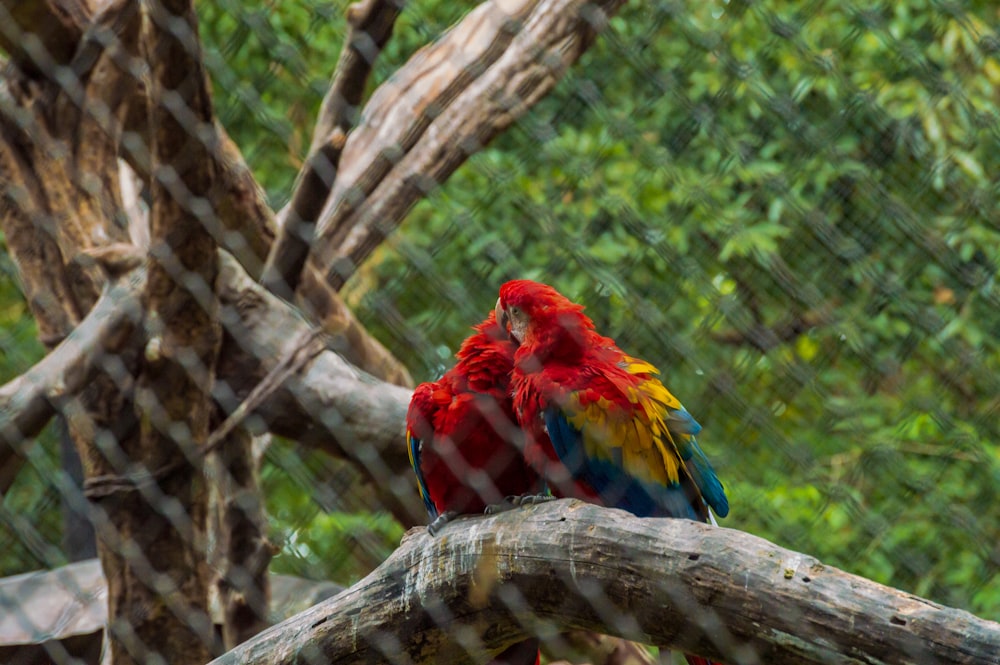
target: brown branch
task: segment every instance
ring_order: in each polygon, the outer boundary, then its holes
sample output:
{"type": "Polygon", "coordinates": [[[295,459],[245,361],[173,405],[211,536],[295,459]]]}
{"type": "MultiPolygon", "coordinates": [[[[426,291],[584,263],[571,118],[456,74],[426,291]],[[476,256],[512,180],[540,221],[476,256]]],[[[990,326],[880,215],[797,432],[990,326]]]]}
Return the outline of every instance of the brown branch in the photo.
{"type": "Polygon", "coordinates": [[[27,441],[38,435],[51,417],[55,414],[58,403],[67,396],[80,392],[110,355],[114,355],[120,348],[122,331],[141,320],[142,312],[138,298],[145,285],[145,271],[136,271],[123,279],[112,282],[83,322],[49,354],[31,369],[0,388],[0,444],[17,450],[27,441]]]}
{"type": "MultiPolygon", "coordinates": [[[[323,450],[336,457],[351,460],[372,482],[381,504],[405,525],[422,524],[426,518],[412,481],[404,438],[404,422],[411,392],[407,389],[379,381],[358,371],[339,354],[331,350],[319,354],[292,376],[254,412],[271,432],[323,450]]],[[[257,284],[233,261],[223,256],[218,287],[227,334],[220,357],[219,380],[227,382],[241,399],[272,370],[275,364],[295,350],[296,340],[309,333],[310,327],[292,307],[257,284]]]]}
{"type": "MultiPolygon", "coordinates": [[[[274,432],[354,463],[374,484],[381,503],[406,525],[420,524],[426,519],[412,483],[402,428],[411,391],[378,380],[355,369],[338,353],[330,349],[312,358],[252,412],[274,432]]],[[[140,295],[146,281],[142,269],[115,283],[77,330],[34,368],[0,389],[0,444],[17,446],[40,431],[60,403],[51,397],[75,394],[106,369],[101,361],[110,356],[126,358],[136,352],[123,343],[138,344],[138,338],[119,339],[141,315],[140,295]]],[[[298,341],[309,336],[311,327],[292,306],[268,293],[248,276],[234,259],[223,253],[217,287],[222,306],[226,333],[217,370],[218,381],[226,383],[243,400],[285,359],[296,357],[298,341]]]]}
{"type": "Polygon", "coordinates": [[[564,500],[490,517],[467,518],[447,527],[442,537],[432,538],[422,529],[411,531],[396,552],[375,571],[343,593],[292,618],[214,661],[214,665],[308,663],[391,663],[481,662],[536,629],[579,629],[605,633],[703,655],[723,662],[785,664],[859,662],[898,665],[923,663],[991,665],[1000,649],[1000,625],[827,566],[812,558],[745,533],[683,520],[637,518],[622,512],[564,500]],[[449,640],[457,636],[465,638],[462,647],[449,640]]]}
{"type": "Polygon", "coordinates": [[[320,224],[309,262],[323,269],[326,280],[338,290],[370,252],[401,222],[407,210],[544,96],[585,49],[622,1],[608,0],[596,4],[583,0],[540,0],[516,3],[485,2],[439,40],[421,51],[370,98],[364,113],[365,122],[349,136],[335,188],[320,224]]]}
{"type": "Polygon", "coordinates": [[[345,134],[338,129],[331,136],[329,140],[309,156],[296,184],[292,198],[280,226],[280,231],[262,272],[261,282],[269,291],[289,301],[294,300],[294,294],[301,280],[300,276],[314,235],[316,223],[336,176],[337,167],[346,138],[345,134]]]}
{"type": "Polygon", "coordinates": [[[347,13],[348,32],[330,86],[321,104],[309,152],[315,152],[326,143],[338,128],[346,135],[353,123],[375,60],[391,37],[394,26],[405,0],[361,0],[349,6],[347,13]]]}
{"type": "Polygon", "coordinates": [[[288,300],[299,287],[303,268],[315,233],[316,224],[335,180],[346,137],[351,128],[374,62],[391,35],[402,5],[401,0],[363,0],[350,6],[347,13],[348,30],[330,86],[323,100],[306,162],[299,176],[289,205],[279,217],[281,231],[268,258],[262,281],[270,291],[288,300]]]}

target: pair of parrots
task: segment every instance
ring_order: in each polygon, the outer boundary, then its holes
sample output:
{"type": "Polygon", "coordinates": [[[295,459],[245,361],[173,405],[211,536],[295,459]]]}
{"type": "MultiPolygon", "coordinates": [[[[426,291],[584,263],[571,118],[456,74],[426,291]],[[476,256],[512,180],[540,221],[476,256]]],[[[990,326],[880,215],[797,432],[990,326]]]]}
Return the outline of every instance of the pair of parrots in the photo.
{"type": "MultiPolygon", "coordinates": [[[[515,280],[502,285],[495,309],[458,350],[456,365],[437,382],[421,384],[414,392],[407,416],[407,445],[421,495],[432,519],[430,530],[435,533],[457,514],[481,513],[488,507],[534,499],[549,490],[554,497],[571,497],[631,512],[640,517],[670,517],[712,522],[711,511],[723,518],[730,508],[722,486],[695,437],[701,426],[659,380],[653,365],[625,354],[610,338],[600,335],[581,307],[550,286],[527,280],[515,280]]],[[[697,656],[687,656],[692,665],[710,662],[697,656]]]]}

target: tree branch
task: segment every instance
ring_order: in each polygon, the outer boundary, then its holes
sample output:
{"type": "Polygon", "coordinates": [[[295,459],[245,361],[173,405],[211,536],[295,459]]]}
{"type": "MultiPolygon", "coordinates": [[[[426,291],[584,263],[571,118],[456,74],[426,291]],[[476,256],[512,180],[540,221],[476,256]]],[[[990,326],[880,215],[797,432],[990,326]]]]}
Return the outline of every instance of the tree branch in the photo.
{"type": "MultiPolygon", "coordinates": [[[[420,524],[426,519],[412,484],[403,431],[410,390],[378,380],[354,368],[338,352],[338,340],[334,338],[329,349],[310,361],[258,407],[247,425],[269,430],[340,458],[351,459],[375,486],[380,502],[405,525],[420,524]]],[[[114,283],[81,325],[62,344],[28,372],[0,388],[0,444],[15,447],[38,432],[55,413],[59,402],[51,397],[76,393],[104,370],[103,360],[133,353],[123,343],[139,344],[140,339],[118,340],[123,330],[129,330],[141,315],[140,295],[145,285],[145,271],[141,269],[114,283]]],[[[217,382],[230,388],[237,401],[220,404],[224,413],[230,413],[311,329],[309,323],[289,304],[273,296],[252,280],[233,258],[222,252],[217,288],[226,332],[217,369],[217,382]]]]}
{"type": "Polygon", "coordinates": [[[349,6],[347,13],[348,30],[330,87],[323,99],[317,119],[309,152],[314,153],[327,142],[337,128],[346,135],[354,122],[354,117],[361,102],[366,84],[375,61],[389,39],[405,0],[361,0],[349,6]]]}
{"type": "Polygon", "coordinates": [[[336,185],[321,220],[309,262],[323,269],[326,280],[338,290],[370,252],[401,222],[407,210],[544,96],[582,53],[622,1],[608,0],[595,4],[585,0],[543,0],[508,2],[497,0],[480,5],[441,39],[416,54],[390,81],[375,92],[364,110],[364,122],[351,133],[344,151],[336,185]]]}
{"type": "MultiPolygon", "coordinates": [[[[336,457],[352,460],[372,482],[382,505],[407,526],[424,522],[426,517],[413,486],[404,438],[405,415],[411,394],[410,390],[380,381],[357,370],[341,356],[342,339],[331,338],[331,350],[318,355],[292,376],[255,411],[264,422],[260,426],[274,433],[323,450],[336,457]]],[[[223,321],[227,333],[219,363],[219,382],[226,382],[240,400],[267,375],[276,363],[293,352],[296,341],[307,335],[311,327],[292,307],[257,284],[232,260],[223,255],[218,291],[223,307],[223,321]]]]}
{"type": "Polygon", "coordinates": [[[374,62],[391,35],[402,6],[402,0],[363,0],[350,6],[347,13],[348,30],[330,87],[322,102],[307,160],[298,178],[290,203],[279,215],[280,233],[269,256],[262,281],[269,290],[289,300],[298,288],[317,222],[335,180],[341,155],[374,62]]]}
{"type": "Polygon", "coordinates": [[[367,577],[344,592],[292,618],[217,659],[212,665],[315,663],[392,663],[479,662],[524,637],[526,632],[583,629],[661,645],[731,663],[791,663],[991,664],[1000,650],[1000,625],[826,566],[812,558],[742,532],[676,519],[639,519],[620,511],[564,500],[490,517],[465,518],[449,526],[441,537],[432,538],[422,529],[411,531],[394,554],[367,577]]]}
{"type": "Polygon", "coordinates": [[[17,450],[26,441],[38,435],[56,411],[56,406],[65,396],[78,393],[92,380],[93,375],[107,358],[116,354],[121,342],[120,336],[123,329],[129,329],[141,320],[142,311],[138,298],[145,285],[145,270],[136,271],[121,279],[111,282],[87,317],[54,350],[28,371],[0,388],[0,444],[17,450]]]}

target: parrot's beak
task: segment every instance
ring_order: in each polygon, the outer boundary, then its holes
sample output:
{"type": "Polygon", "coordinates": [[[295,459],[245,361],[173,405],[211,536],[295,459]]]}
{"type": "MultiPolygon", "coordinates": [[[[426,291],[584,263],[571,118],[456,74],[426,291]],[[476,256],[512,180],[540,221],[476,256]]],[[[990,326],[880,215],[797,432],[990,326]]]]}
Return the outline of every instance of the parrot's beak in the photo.
{"type": "Polygon", "coordinates": [[[511,337],[510,332],[508,327],[510,322],[509,317],[506,311],[502,306],[500,299],[498,297],[495,308],[495,317],[498,324],[508,338],[511,337]]]}

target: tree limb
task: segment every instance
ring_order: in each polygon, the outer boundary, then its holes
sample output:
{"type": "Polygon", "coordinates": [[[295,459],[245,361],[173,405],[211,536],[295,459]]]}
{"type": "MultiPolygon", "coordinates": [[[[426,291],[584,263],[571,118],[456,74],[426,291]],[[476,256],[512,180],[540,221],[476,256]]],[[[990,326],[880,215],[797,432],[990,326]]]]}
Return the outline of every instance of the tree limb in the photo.
{"type": "Polygon", "coordinates": [[[1000,651],[1000,625],[855,576],[746,533],[678,519],[639,519],[620,511],[564,500],[490,517],[465,518],[447,527],[442,535],[433,539],[422,529],[411,531],[394,554],[367,577],[344,592],[288,620],[213,661],[213,665],[318,663],[479,662],[532,632],[577,629],[601,632],[699,654],[736,665],[764,662],[773,665],[809,663],[952,664],[989,665],[1000,651]]]}
{"type": "Polygon", "coordinates": [[[323,269],[326,280],[338,290],[370,252],[401,222],[406,212],[431,189],[444,181],[455,169],[530,108],[554,86],[569,65],[580,56],[622,1],[608,0],[595,4],[585,0],[497,0],[482,4],[438,41],[422,50],[371,97],[364,110],[364,121],[350,136],[341,159],[341,171],[320,224],[309,262],[323,269]]]}
{"type": "Polygon", "coordinates": [[[322,102],[316,123],[309,152],[316,152],[338,128],[346,135],[354,122],[354,117],[361,102],[366,84],[375,60],[388,41],[405,0],[361,0],[349,6],[347,13],[348,30],[330,86],[322,102]]]}
{"type": "Polygon", "coordinates": [[[87,317],[52,351],[31,369],[0,388],[0,442],[3,446],[18,449],[26,441],[38,435],[56,411],[56,406],[65,396],[77,393],[92,380],[94,373],[107,358],[109,353],[114,354],[121,341],[120,335],[126,321],[134,326],[143,316],[138,297],[145,285],[145,270],[139,270],[129,274],[122,279],[111,282],[87,317]]]}
{"type": "MultiPolygon", "coordinates": [[[[406,525],[420,524],[426,519],[411,481],[403,428],[411,391],[370,377],[349,364],[337,351],[337,339],[332,340],[331,349],[316,356],[258,407],[249,425],[257,429],[267,429],[340,458],[351,459],[374,484],[381,503],[406,525]]],[[[124,340],[119,339],[124,329],[130,331],[143,312],[139,299],[145,283],[145,271],[141,269],[115,281],[86,319],[64,342],[29,371],[0,388],[0,445],[16,446],[37,433],[55,413],[59,402],[51,397],[74,394],[105,370],[102,361],[125,355],[124,340]]],[[[234,259],[221,252],[221,267],[217,285],[226,333],[217,369],[217,379],[237,400],[219,405],[229,414],[310,330],[310,325],[292,306],[268,293],[248,276],[234,259]]],[[[133,345],[142,342],[137,337],[126,340],[133,345]]]]}
{"type": "MultiPolygon", "coordinates": [[[[336,457],[352,460],[372,482],[382,505],[406,526],[423,523],[426,518],[412,482],[404,438],[405,415],[411,394],[410,390],[380,381],[357,370],[341,356],[343,340],[330,338],[331,349],[318,355],[292,376],[256,410],[259,426],[277,434],[323,450],[336,457]]],[[[220,357],[219,380],[228,384],[240,400],[270,372],[274,365],[293,351],[297,340],[309,334],[310,326],[292,307],[257,284],[231,259],[223,255],[218,291],[223,308],[223,321],[227,334],[220,357]]]]}
{"type": "Polygon", "coordinates": [[[350,5],[347,14],[348,30],[330,86],[322,102],[307,160],[297,180],[290,203],[279,215],[280,233],[269,256],[262,280],[269,290],[289,300],[301,281],[302,270],[315,232],[316,223],[335,181],[341,155],[374,62],[391,35],[395,21],[402,9],[402,0],[363,0],[350,5]]]}

